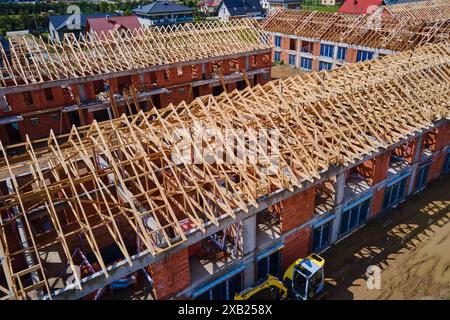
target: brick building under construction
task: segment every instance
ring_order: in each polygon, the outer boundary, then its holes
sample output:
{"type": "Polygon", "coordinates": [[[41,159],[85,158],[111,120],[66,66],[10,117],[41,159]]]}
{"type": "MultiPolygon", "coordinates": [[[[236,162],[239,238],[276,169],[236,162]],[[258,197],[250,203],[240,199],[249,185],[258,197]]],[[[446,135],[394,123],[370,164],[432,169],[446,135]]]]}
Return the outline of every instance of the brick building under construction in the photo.
{"type": "Polygon", "coordinates": [[[247,85],[263,84],[270,80],[271,48],[268,37],[253,20],[235,20],[228,22],[209,22],[143,29],[135,33],[111,33],[107,40],[101,35],[87,35],[79,40],[69,33],[62,42],[47,42],[40,38],[28,37],[11,39],[7,50],[1,49],[0,61],[4,68],[0,69],[0,137],[4,145],[24,142],[26,134],[32,139],[47,138],[51,128],[56,134],[68,133],[72,126],[89,125],[94,119],[101,121],[119,117],[123,113],[130,115],[142,110],[147,111],[154,107],[161,108],[184,101],[190,102],[196,97],[211,94],[217,95],[225,90],[242,89],[247,85]]]}
{"type": "MultiPolygon", "coordinates": [[[[28,138],[22,145],[5,147],[2,138],[0,169],[0,255],[1,259],[0,292],[3,298],[70,299],[98,296],[106,286],[144,268],[151,279],[155,299],[232,299],[234,294],[270,274],[277,275],[296,259],[323,250],[423,188],[429,183],[450,171],[450,75],[448,38],[435,43],[332,70],[307,74],[223,93],[217,96],[210,95],[146,112],[142,109],[135,115],[75,128],[62,138],[51,132],[50,137],[37,143],[28,138]],[[216,152],[224,138],[225,130],[240,129],[231,136],[238,144],[225,145],[225,152],[232,161],[222,162],[216,152]],[[205,155],[211,162],[179,161],[173,154],[187,149],[205,155]],[[216,130],[217,136],[202,134],[198,143],[190,136],[180,136],[179,130],[196,127],[216,130]],[[256,162],[238,162],[237,154],[250,145],[256,146],[259,156],[256,162]],[[266,135],[264,147],[253,132],[275,130],[276,138],[266,135]],[[250,132],[245,137],[238,132],[250,132]]],[[[138,109],[138,101],[129,103],[138,109]]]]}
{"type": "Polygon", "coordinates": [[[315,71],[330,70],[348,63],[360,62],[416,48],[428,43],[438,42],[447,38],[450,31],[450,2],[440,0],[412,2],[385,6],[382,15],[351,15],[335,13],[326,13],[295,10],[284,10],[276,12],[268,17],[262,24],[263,28],[270,34],[274,44],[272,60],[277,63],[282,63],[306,71],[315,71]]]}

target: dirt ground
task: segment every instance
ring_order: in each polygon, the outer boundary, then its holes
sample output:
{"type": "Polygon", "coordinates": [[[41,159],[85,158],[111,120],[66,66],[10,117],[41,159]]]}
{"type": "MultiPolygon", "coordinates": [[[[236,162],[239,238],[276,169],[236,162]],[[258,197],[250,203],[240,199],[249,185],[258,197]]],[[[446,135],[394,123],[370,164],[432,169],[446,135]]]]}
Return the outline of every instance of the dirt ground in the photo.
{"type": "Polygon", "coordinates": [[[279,78],[283,79],[289,77],[295,76],[295,75],[304,73],[306,71],[299,70],[287,65],[273,65],[271,69],[271,74],[272,78],[279,78]]]}
{"type": "Polygon", "coordinates": [[[442,180],[436,181],[421,193],[412,197],[396,208],[371,221],[368,225],[360,229],[331,248],[322,255],[326,260],[325,278],[330,295],[327,299],[355,299],[359,300],[374,299],[450,299],[450,176],[442,180]],[[366,271],[369,265],[378,266],[381,270],[381,288],[369,290],[366,283],[367,276],[366,271]]]}

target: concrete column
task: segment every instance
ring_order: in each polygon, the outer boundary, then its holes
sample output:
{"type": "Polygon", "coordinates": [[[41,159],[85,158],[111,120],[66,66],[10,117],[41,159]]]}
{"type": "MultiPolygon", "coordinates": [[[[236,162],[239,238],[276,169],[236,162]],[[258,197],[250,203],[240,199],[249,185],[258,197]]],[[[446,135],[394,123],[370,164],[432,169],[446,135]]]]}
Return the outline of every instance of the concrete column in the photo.
{"type": "Polygon", "coordinates": [[[256,250],[256,214],[255,214],[243,220],[242,219],[243,239],[243,254],[244,256],[256,250]]]}
{"type": "Polygon", "coordinates": [[[334,45],[333,50],[333,57],[332,55],[333,63],[332,68],[334,69],[336,67],[337,57],[338,45],[334,45]]]}
{"type": "MultiPolygon", "coordinates": [[[[255,214],[242,221],[243,248],[243,255],[244,257],[254,252],[256,248],[256,229],[257,227],[256,214],[255,214]]],[[[254,284],[255,280],[255,265],[256,263],[253,259],[245,268],[243,274],[243,284],[244,288],[250,287],[254,284]]]]}
{"type": "Polygon", "coordinates": [[[411,175],[409,185],[407,192],[407,195],[410,195],[413,191],[414,186],[416,181],[417,171],[420,159],[421,151],[422,153],[422,148],[423,136],[419,136],[417,140],[417,145],[413,159],[411,167],[411,175]]]}
{"type": "Polygon", "coordinates": [[[9,111],[10,108],[6,99],[6,96],[4,95],[0,95],[0,110],[7,111],[9,111]]]}
{"type": "Polygon", "coordinates": [[[346,178],[346,173],[344,172],[336,176],[336,181],[334,187],[335,188],[334,203],[335,207],[341,205],[344,199],[345,184],[346,178]]]}
{"type": "Polygon", "coordinates": [[[334,243],[338,237],[341,217],[342,209],[344,198],[345,184],[346,176],[345,172],[344,172],[336,176],[336,181],[334,186],[335,190],[334,206],[334,210],[335,218],[333,222],[331,236],[330,243],[334,243]]]}
{"type": "Polygon", "coordinates": [[[81,103],[82,102],[87,100],[86,93],[84,86],[84,84],[80,84],[78,85],[79,91],[79,95],[81,103]]]}
{"type": "Polygon", "coordinates": [[[112,114],[111,109],[112,108],[108,107],[107,108],[108,115],[110,120],[114,118],[112,114]]]}

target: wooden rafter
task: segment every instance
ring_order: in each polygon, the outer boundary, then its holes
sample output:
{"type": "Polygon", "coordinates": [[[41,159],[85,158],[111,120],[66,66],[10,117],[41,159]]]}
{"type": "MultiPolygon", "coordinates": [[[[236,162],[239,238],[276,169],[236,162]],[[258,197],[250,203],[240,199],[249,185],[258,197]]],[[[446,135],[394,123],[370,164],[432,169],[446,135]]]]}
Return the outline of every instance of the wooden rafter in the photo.
{"type": "MultiPolygon", "coordinates": [[[[58,244],[73,269],[71,238],[84,237],[102,269],[107,274],[96,230],[106,227],[106,234],[119,247],[124,259],[130,261],[130,253],[126,247],[124,230],[129,230],[151,254],[157,255],[184,242],[189,237],[182,221],[189,221],[194,228],[204,231],[209,223],[219,225],[223,216],[234,216],[236,211],[258,206],[258,200],[277,190],[292,190],[320,177],[321,173],[336,165],[351,166],[366,156],[404,140],[416,132],[433,126],[435,120],[450,119],[450,75],[448,41],[357,64],[350,64],[334,70],[305,74],[219,95],[197,98],[189,104],[182,103],[128,117],[124,115],[117,119],[73,129],[63,140],[51,133],[46,147],[38,146],[27,138],[24,155],[8,156],[15,147],[5,148],[1,145],[0,176],[13,180],[14,187],[9,194],[0,195],[0,237],[7,277],[17,279],[23,273],[37,272],[36,286],[41,290],[50,291],[41,260],[24,270],[13,270],[11,258],[25,251],[14,251],[6,236],[8,228],[20,218],[25,226],[25,234],[32,246],[26,250],[37,257],[50,246],[58,244]],[[51,237],[41,238],[30,227],[30,221],[36,213],[49,215],[54,231],[51,237]],[[198,154],[204,153],[216,161],[198,163],[175,157],[183,150],[191,150],[198,154]],[[238,162],[238,150],[248,149],[251,142],[256,142],[255,150],[261,155],[256,162],[238,162]],[[217,143],[226,139],[227,135],[238,143],[224,146],[224,154],[229,154],[231,160],[222,162],[217,143]],[[197,128],[217,130],[214,138],[203,130],[198,137],[183,134],[180,130],[197,128]],[[14,208],[15,216],[5,218],[5,212],[14,208]],[[61,212],[73,217],[69,226],[61,212]],[[267,147],[258,140],[260,128],[267,147]],[[244,140],[241,132],[249,132],[244,140]]],[[[26,296],[25,289],[16,286],[14,281],[10,281],[11,290],[18,299],[26,296]]]]}
{"type": "Polygon", "coordinates": [[[72,34],[66,34],[62,42],[45,41],[41,38],[31,37],[17,37],[10,39],[10,59],[1,48],[0,59],[6,60],[5,66],[0,75],[0,88],[11,85],[41,83],[45,81],[50,81],[145,68],[154,65],[167,65],[176,63],[229,55],[262,49],[269,49],[270,45],[267,35],[253,19],[239,19],[226,22],[222,21],[208,21],[197,23],[190,23],[140,29],[133,33],[116,32],[110,31],[108,35],[86,34],[78,39],[72,34]]]}

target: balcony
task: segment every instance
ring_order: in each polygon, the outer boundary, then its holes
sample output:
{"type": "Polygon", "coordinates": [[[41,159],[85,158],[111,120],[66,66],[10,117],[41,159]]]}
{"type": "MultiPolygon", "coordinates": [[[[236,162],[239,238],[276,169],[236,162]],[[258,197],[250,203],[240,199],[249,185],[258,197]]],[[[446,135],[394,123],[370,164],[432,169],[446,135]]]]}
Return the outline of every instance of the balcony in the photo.
{"type": "Polygon", "coordinates": [[[409,169],[410,165],[406,159],[393,155],[391,157],[390,165],[388,169],[388,179],[392,178],[398,175],[403,171],[409,169]]]}
{"type": "Polygon", "coordinates": [[[333,210],[334,206],[334,193],[335,195],[334,183],[336,182],[330,179],[323,182],[316,187],[315,192],[315,214],[318,215],[324,214],[333,210]]]}
{"type": "Polygon", "coordinates": [[[189,258],[191,277],[191,284],[197,285],[209,277],[224,269],[235,261],[241,257],[242,240],[240,236],[236,239],[235,234],[241,235],[240,224],[237,223],[207,238],[200,241],[197,245],[196,253],[189,258]]]}
{"type": "Polygon", "coordinates": [[[193,22],[193,17],[178,17],[176,18],[158,19],[152,20],[152,24],[157,26],[164,25],[174,24],[181,23],[193,22]]]}
{"type": "Polygon", "coordinates": [[[257,220],[256,243],[258,248],[264,248],[271,245],[274,240],[278,239],[281,235],[281,231],[280,218],[278,214],[278,213],[266,210],[257,214],[257,220]]]}
{"type": "Polygon", "coordinates": [[[359,196],[367,192],[371,187],[369,181],[364,177],[356,173],[350,175],[345,184],[344,193],[344,203],[350,202],[359,196]]]}

